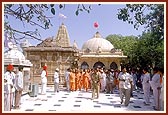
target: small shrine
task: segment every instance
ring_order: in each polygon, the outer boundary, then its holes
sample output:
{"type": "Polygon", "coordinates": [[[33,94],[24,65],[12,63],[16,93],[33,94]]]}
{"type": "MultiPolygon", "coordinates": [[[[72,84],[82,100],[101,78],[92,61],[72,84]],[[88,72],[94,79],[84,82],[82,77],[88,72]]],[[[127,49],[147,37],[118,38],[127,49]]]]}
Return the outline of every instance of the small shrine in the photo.
{"type": "Polygon", "coordinates": [[[30,79],[30,67],[34,66],[33,65],[30,61],[31,60],[27,60],[22,52],[20,51],[19,50],[17,46],[18,45],[16,45],[11,42],[9,42],[8,45],[9,50],[5,52],[4,53],[4,73],[5,73],[7,65],[12,64],[14,67],[14,71],[16,74],[18,70],[18,66],[21,65],[23,66],[23,73],[24,89],[22,89],[26,92],[29,91],[30,79]]]}

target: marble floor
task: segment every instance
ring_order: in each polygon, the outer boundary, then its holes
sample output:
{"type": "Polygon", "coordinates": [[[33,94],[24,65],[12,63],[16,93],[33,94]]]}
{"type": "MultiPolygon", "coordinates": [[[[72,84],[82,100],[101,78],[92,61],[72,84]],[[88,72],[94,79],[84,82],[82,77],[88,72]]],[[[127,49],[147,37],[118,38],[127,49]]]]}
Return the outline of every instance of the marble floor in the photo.
{"type": "MultiPolygon", "coordinates": [[[[150,96],[151,104],[149,105],[144,105],[143,100],[143,92],[138,90],[133,92],[133,96],[130,100],[130,104],[126,107],[125,105],[120,103],[119,92],[115,89],[113,94],[100,93],[100,95],[99,99],[97,99],[91,100],[91,95],[92,95],[91,91],[86,92],[84,91],[68,92],[63,88],[57,93],[53,93],[54,88],[52,87],[47,87],[47,91],[46,95],[40,95],[40,93],[35,97],[31,97],[27,94],[22,96],[20,109],[12,109],[11,113],[12,112],[16,112],[33,113],[83,113],[125,113],[134,112],[138,113],[155,112],[162,112],[160,111],[155,111],[153,108],[153,95],[150,96]]],[[[40,86],[39,88],[39,93],[40,91],[40,86]]]]}

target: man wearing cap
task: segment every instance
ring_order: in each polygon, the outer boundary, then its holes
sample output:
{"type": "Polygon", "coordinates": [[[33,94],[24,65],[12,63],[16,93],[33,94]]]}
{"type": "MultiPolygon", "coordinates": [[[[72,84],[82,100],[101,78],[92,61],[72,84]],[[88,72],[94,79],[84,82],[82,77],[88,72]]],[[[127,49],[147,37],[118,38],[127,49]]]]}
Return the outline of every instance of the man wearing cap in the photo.
{"type": "Polygon", "coordinates": [[[43,66],[43,70],[41,74],[41,82],[42,86],[41,89],[41,94],[45,95],[46,94],[47,80],[47,66],[45,66],[47,65],[43,66]]]}
{"type": "Polygon", "coordinates": [[[57,92],[59,92],[59,69],[57,67],[54,74],[54,90],[55,94],[57,92]]]}
{"type": "Polygon", "coordinates": [[[14,68],[13,65],[9,64],[6,69],[7,69],[6,73],[4,75],[4,111],[11,111],[14,100],[14,94],[15,90],[14,86],[15,80],[15,73],[13,71],[14,68]]]}

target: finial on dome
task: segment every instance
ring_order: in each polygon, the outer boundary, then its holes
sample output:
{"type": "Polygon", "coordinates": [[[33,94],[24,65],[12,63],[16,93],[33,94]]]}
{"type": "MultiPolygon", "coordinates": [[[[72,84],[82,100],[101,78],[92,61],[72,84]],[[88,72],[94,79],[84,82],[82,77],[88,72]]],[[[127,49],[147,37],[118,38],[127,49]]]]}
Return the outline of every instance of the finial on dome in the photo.
{"type": "Polygon", "coordinates": [[[97,31],[94,36],[94,38],[102,38],[102,37],[98,31],[97,31]]]}

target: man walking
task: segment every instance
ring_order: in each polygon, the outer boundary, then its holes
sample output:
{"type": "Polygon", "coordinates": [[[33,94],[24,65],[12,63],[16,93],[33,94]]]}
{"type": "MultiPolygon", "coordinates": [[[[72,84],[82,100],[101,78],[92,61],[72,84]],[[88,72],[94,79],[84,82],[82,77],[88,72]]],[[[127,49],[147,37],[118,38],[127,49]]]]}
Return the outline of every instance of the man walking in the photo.
{"type": "Polygon", "coordinates": [[[154,100],[154,110],[159,110],[159,102],[160,98],[159,100],[160,92],[159,94],[160,86],[160,75],[158,69],[158,67],[155,67],[153,70],[154,74],[151,81],[150,82],[153,92],[154,100]]]}
{"type": "Polygon", "coordinates": [[[70,73],[70,69],[69,67],[65,73],[66,86],[68,92],[70,89],[70,85],[69,87],[70,84],[70,80],[69,82],[70,77],[69,79],[70,73]]]}
{"type": "Polygon", "coordinates": [[[20,66],[18,67],[19,71],[16,76],[16,80],[15,85],[16,89],[15,94],[15,109],[19,109],[20,107],[21,97],[23,89],[23,75],[22,70],[23,72],[23,66],[20,66]]]}
{"type": "Polygon", "coordinates": [[[45,66],[47,65],[43,66],[43,70],[41,74],[41,82],[42,86],[41,90],[41,94],[44,95],[46,94],[47,80],[47,66],[45,66]]]}
{"type": "Polygon", "coordinates": [[[150,83],[149,85],[150,77],[150,73],[149,75],[148,70],[149,69],[145,68],[143,70],[144,75],[142,83],[144,95],[144,103],[145,105],[149,105],[150,103],[150,83]]]}
{"type": "Polygon", "coordinates": [[[99,97],[100,83],[101,74],[99,73],[99,69],[97,69],[99,68],[95,69],[93,74],[91,75],[92,85],[92,101],[95,97],[95,93],[97,96],[97,100],[99,97]]]}
{"type": "Polygon", "coordinates": [[[59,92],[59,69],[57,67],[54,74],[54,90],[55,94],[57,92],[59,92]]]}
{"type": "Polygon", "coordinates": [[[128,73],[127,72],[126,68],[125,66],[122,70],[122,73],[120,73],[119,78],[119,83],[120,93],[121,103],[122,105],[123,101],[124,95],[125,97],[125,106],[128,106],[129,105],[131,90],[131,84],[133,80],[130,74],[128,73]]]}

